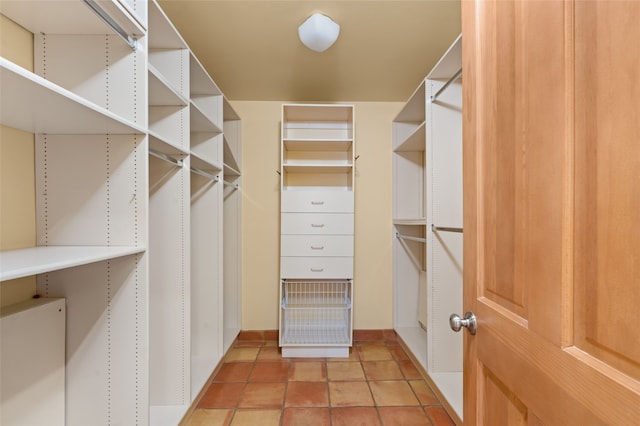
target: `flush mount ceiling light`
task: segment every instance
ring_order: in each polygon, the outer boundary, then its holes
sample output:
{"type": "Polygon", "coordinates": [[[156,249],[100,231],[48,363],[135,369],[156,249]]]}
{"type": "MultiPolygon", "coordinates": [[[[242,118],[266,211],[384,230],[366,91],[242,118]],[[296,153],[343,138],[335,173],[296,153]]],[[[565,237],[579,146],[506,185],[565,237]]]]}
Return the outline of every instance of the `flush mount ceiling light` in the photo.
{"type": "Polygon", "coordinates": [[[327,16],[320,13],[315,13],[305,20],[305,22],[299,26],[298,31],[299,37],[303,44],[312,50],[319,52],[323,52],[333,45],[337,39],[340,31],[340,26],[327,16]]]}

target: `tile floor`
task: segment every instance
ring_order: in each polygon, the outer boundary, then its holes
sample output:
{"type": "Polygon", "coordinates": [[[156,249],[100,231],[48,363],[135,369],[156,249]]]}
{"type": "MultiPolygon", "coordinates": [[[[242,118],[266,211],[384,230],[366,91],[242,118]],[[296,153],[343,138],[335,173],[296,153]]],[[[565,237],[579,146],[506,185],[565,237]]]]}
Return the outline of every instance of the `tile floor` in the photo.
{"type": "Polygon", "coordinates": [[[450,425],[454,424],[430,388],[396,340],[394,331],[386,331],[378,333],[355,333],[349,358],[282,358],[277,343],[277,332],[244,332],[227,353],[219,370],[189,419],[184,423],[188,426],[244,425],[257,426],[299,426],[412,425],[450,425]]]}

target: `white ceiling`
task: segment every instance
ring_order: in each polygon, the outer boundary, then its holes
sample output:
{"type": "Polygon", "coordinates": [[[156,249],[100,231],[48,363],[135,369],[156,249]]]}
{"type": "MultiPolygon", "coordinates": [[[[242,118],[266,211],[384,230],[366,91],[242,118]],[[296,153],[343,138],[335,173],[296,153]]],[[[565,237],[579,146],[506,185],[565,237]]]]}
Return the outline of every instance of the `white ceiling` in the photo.
{"type": "Polygon", "coordinates": [[[160,0],[160,4],[186,41],[229,100],[346,101],[405,101],[461,31],[460,14],[460,0],[365,0],[318,1],[309,0],[160,0]],[[339,40],[323,54],[306,49],[297,36],[297,27],[314,12],[321,12],[329,16],[341,26],[339,40]]]}

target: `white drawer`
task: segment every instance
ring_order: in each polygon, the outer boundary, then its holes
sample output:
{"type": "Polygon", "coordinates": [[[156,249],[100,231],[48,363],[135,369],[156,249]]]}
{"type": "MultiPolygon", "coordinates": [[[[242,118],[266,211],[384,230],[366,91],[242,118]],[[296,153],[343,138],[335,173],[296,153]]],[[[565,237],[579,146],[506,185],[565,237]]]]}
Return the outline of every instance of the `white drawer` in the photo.
{"type": "Polygon", "coordinates": [[[353,236],[347,236],[333,235],[329,236],[317,235],[282,235],[281,240],[281,256],[353,256],[353,236]]]}
{"type": "Polygon", "coordinates": [[[331,235],[353,235],[354,231],[354,215],[350,213],[282,213],[281,218],[281,234],[308,234],[331,235]]]}
{"type": "Polygon", "coordinates": [[[353,278],[353,257],[281,257],[281,278],[308,279],[320,278],[323,279],[341,279],[353,278]]]}
{"type": "Polygon", "coordinates": [[[281,212],[322,212],[345,213],[353,213],[354,209],[354,198],[353,191],[310,190],[290,190],[281,192],[281,212]]]}

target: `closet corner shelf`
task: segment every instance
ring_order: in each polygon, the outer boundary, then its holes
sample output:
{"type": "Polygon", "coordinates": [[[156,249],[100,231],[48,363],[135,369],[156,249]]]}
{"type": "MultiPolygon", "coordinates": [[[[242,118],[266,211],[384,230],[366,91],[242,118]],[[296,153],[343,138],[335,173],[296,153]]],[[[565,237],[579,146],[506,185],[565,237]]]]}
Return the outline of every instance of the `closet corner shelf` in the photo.
{"type": "Polygon", "coordinates": [[[0,252],[0,281],[20,278],[42,273],[50,272],[71,267],[79,266],[120,257],[144,252],[146,247],[120,246],[40,246],[37,247],[5,251],[0,252]]]}

